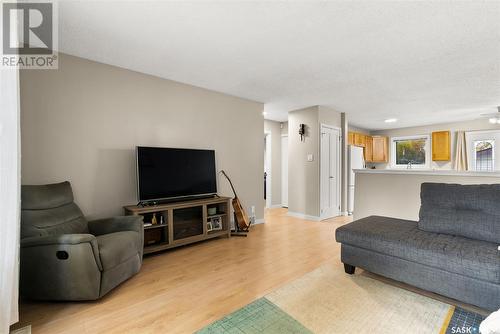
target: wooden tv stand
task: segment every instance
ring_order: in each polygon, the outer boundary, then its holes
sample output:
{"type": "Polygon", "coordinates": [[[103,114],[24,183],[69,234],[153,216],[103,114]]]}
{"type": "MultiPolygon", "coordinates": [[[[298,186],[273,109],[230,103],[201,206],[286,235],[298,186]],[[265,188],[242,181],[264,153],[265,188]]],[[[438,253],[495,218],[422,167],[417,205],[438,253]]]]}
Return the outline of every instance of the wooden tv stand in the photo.
{"type": "Polygon", "coordinates": [[[126,215],[142,215],[144,218],[144,254],[152,253],[200,241],[214,238],[222,236],[230,237],[231,233],[230,220],[230,204],[231,198],[227,197],[212,197],[210,198],[193,200],[148,206],[129,205],[124,207],[126,215]],[[215,227],[218,220],[220,223],[220,229],[209,230],[210,225],[209,222],[213,222],[215,227]],[[217,213],[210,215],[208,214],[209,208],[215,208],[217,213]],[[151,224],[153,218],[153,214],[156,218],[157,224],[151,224]],[[163,224],[159,223],[163,220],[163,224]]]}

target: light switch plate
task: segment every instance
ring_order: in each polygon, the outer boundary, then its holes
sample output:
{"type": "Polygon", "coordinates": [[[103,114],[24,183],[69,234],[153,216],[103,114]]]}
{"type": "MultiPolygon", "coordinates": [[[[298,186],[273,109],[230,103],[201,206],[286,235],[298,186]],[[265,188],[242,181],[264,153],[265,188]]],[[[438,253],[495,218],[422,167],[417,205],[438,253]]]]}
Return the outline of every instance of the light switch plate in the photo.
{"type": "Polygon", "coordinates": [[[313,154],[308,154],[307,157],[307,161],[310,162],[314,161],[314,157],[313,154]]]}

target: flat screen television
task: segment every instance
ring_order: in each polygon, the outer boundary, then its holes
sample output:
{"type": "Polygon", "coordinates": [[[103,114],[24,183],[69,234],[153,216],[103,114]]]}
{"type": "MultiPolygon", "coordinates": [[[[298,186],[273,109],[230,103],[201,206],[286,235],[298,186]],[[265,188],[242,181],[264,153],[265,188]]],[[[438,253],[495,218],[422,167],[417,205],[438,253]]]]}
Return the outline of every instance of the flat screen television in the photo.
{"type": "Polygon", "coordinates": [[[172,148],[144,147],[136,147],[137,165],[138,197],[139,202],[146,202],[179,199],[193,197],[199,197],[212,195],[217,193],[217,188],[215,154],[214,150],[172,148]]]}

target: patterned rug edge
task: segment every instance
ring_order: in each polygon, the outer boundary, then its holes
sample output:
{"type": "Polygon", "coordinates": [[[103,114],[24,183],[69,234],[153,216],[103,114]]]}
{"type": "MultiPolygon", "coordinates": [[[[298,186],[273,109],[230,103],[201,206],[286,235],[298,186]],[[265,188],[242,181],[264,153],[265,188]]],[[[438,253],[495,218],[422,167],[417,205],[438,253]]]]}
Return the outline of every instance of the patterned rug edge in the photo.
{"type": "Polygon", "coordinates": [[[281,333],[304,334],[310,334],[314,333],[279,307],[264,297],[261,297],[239,309],[210,324],[196,332],[197,334],[242,333],[281,333]]]}
{"type": "MultiPolygon", "coordinates": [[[[309,334],[313,332],[286,312],[265,297],[261,297],[239,309],[208,325],[196,332],[198,334],[227,333],[285,333],[309,334]]],[[[451,305],[443,321],[439,334],[445,334],[456,333],[470,328],[468,332],[473,333],[479,333],[478,329],[480,322],[485,318],[478,314],[451,305]]]]}
{"type": "Polygon", "coordinates": [[[452,318],[455,311],[455,306],[450,306],[450,308],[445,318],[439,334],[446,334],[452,318]]]}
{"type": "MultiPolygon", "coordinates": [[[[277,291],[287,288],[287,284],[271,293],[259,298],[211,323],[196,332],[201,334],[222,333],[235,333],[239,334],[248,333],[301,333],[308,334],[317,329],[321,332],[321,323],[311,322],[314,318],[304,319],[301,307],[291,308],[271,295],[277,291]]],[[[445,302],[441,302],[444,308],[439,314],[441,318],[435,324],[434,330],[427,332],[438,334],[467,333],[478,334],[480,324],[485,317],[475,312],[466,310],[445,302]]],[[[300,285],[295,285],[303,278],[313,274],[313,278],[318,279],[318,275],[330,275],[331,268],[325,269],[321,267],[288,284],[293,289],[301,288],[303,298],[308,298],[314,302],[314,296],[308,294],[308,289],[303,290],[300,285]]],[[[332,330],[331,325],[335,326],[336,321],[330,321],[327,326],[332,330]]],[[[318,305],[329,305],[323,302],[318,305]]],[[[319,280],[324,279],[324,277],[319,276],[319,280]]],[[[370,280],[379,281],[368,277],[370,280]]],[[[289,305],[297,305],[295,302],[289,305]]],[[[333,298],[327,300],[337,300],[333,298]]],[[[307,303],[298,305],[307,305],[307,303]]],[[[427,297],[431,300],[435,299],[427,297]]],[[[423,296],[414,292],[417,295],[423,296]]]]}

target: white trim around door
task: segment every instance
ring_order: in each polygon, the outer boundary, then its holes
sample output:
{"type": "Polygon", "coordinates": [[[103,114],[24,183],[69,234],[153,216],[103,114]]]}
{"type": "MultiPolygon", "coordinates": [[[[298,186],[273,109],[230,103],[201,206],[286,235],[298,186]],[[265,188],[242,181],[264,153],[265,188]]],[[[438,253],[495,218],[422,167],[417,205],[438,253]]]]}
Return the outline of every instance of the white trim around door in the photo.
{"type": "Polygon", "coordinates": [[[287,208],[288,206],[288,135],[282,135],[281,138],[281,206],[287,208]]]}
{"type": "Polygon", "coordinates": [[[340,128],[324,124],[320,124],[320,161],[319,165],[320,171],[320,217],[322,220],[342,215],[340,206],[341,202],[341,130],[340,128]]]}
{"type": "Polygon", "coordinates": [[[264,132],[265,146],[265,151],[264,162],[265,160],[264,169],[264,173],[266,173],[266,189],[265,193],[266,197],[265,202],[265,208],[271,208],[272,204],[272,136],[271,132],[264,132]]]}

